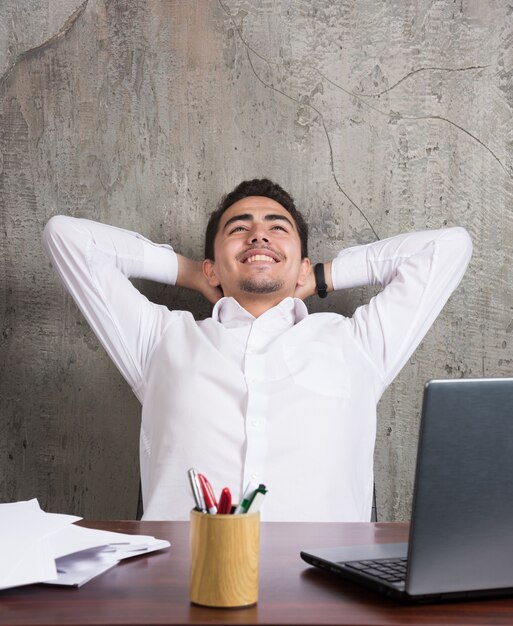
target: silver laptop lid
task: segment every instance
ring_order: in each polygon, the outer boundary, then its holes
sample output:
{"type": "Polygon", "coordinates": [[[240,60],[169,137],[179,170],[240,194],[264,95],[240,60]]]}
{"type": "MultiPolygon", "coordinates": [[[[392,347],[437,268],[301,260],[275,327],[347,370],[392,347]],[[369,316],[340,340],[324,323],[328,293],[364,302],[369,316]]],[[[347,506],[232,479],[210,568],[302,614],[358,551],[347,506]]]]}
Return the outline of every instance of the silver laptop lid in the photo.
{"type": "Polygon", "coordinates": [[[419,444],[409,547],[409,562],[406,591],[412,595],[513,587],[513,379],[463,379],[459,380],[434,380],[426,384],[423,403],[423,414],[419,444]]]}

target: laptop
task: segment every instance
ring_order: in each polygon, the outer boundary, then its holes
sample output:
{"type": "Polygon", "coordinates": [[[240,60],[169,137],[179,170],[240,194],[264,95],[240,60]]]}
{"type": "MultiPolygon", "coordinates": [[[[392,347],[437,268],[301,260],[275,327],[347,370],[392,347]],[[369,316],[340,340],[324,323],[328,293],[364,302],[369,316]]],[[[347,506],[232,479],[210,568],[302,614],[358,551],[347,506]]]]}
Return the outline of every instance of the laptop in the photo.
{"type": "Polygon", "coordinates": [[[307,563],[332,572],[391,597],[409,601],[432,602],[455,599],[468,599],[513,595],[513,378],[491,379],[434,380],[427,382],[424,391],[409,539],[408,543],[311,549],[302,551],[301,556],[307,563]]]}

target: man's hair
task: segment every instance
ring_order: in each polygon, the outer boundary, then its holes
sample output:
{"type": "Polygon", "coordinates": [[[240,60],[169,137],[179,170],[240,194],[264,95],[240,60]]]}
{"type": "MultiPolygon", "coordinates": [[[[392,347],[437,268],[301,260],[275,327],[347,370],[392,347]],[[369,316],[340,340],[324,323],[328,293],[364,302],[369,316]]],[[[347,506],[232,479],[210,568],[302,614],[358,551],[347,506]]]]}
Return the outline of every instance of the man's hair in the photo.
{"type": "Polygon", "coordinates": [[[235,189],[224,196],[221,200],[216,210],[211,214],[206,228],[205,245],[205,259],[214,260],[214,243],[220,220],[225,211],[235,203],[243,198],[251,196],[260,196],[269,198],[277,202],[287,210],[294,220],[298,230],[301,244],[301,256],[304,260],[308,255],[308,226],[303,216],[296,207],[292,196],[288,193],[279,185],[268,179],[254,179],[241,182],[235,189]]]}

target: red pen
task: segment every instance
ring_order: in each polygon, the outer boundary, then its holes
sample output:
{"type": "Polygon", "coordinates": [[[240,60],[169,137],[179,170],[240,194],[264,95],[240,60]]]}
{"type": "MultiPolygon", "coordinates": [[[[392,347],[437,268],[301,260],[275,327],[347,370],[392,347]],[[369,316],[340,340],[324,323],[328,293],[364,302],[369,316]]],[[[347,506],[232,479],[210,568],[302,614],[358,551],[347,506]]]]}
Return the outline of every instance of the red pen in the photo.
{"type": "Polygon", "coordinates": [[[219,501],[218,508],[218,514],[230,514],[231,512],[232,497],[229,488],[225,487],[222,491],[219,501]]]}
{"type": "Polygon", "coordinates": [[[211,485],[207,478],[202,474],[198,472],[198,477],[200,484],[204,497],[207,509],[210,514],[217,514],[217,502],[211,485]]]}

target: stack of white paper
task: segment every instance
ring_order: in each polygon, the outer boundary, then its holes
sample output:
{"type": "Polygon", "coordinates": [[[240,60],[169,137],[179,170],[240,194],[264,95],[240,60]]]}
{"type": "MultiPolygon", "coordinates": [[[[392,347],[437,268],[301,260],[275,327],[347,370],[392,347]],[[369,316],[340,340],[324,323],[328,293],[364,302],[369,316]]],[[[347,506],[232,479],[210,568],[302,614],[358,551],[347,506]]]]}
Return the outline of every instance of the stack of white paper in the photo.
{"type": "Polygon", "coordinates": [[[79,586],[117,564],[120,560],[169,547],[169,542],[148,536],[124,534],[80,527],[72,524],[82,518],[69,515],[49,514],[41,510],[36,499],[28,501],[0,505],[0,548],[2,556],[0,560],[0,589],[42,582],[49,584],[79,586]]]}

